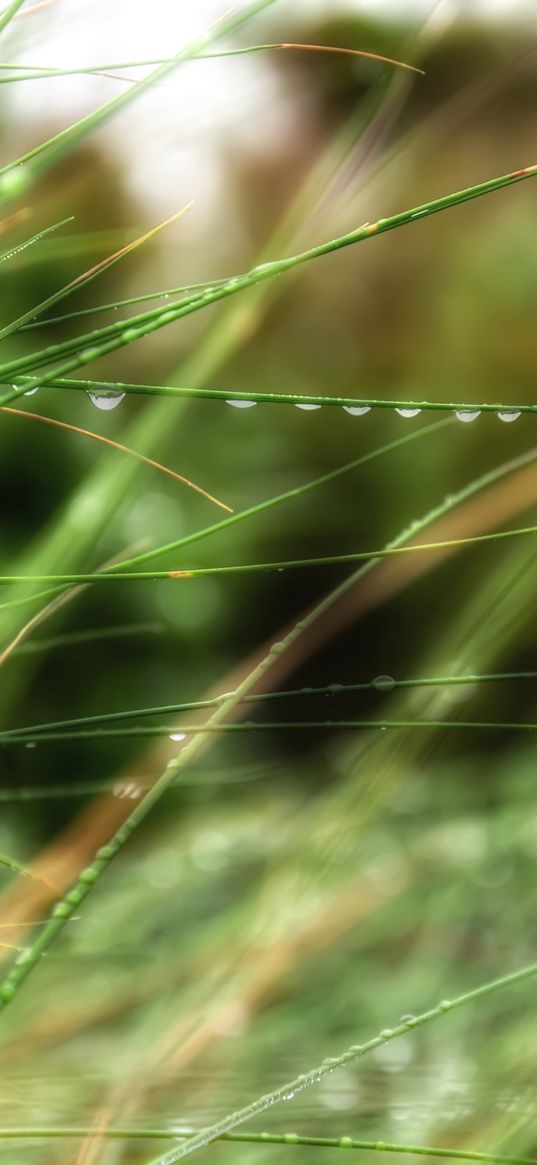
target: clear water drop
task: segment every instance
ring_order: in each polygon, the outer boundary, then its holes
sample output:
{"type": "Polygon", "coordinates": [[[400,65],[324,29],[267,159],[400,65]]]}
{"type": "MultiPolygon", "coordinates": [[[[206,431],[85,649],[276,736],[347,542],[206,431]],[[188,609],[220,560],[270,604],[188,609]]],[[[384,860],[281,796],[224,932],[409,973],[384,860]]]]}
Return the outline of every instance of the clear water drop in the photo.
{"type": "Polygon", "coordinates": [[[503,422],[508,423],[514,421],[520,417],[521,413],[520,411],[499,411],[497,414],[498,419],[503,422]]]}
{"type": "Polygon", "coordinates": [[[295,406],[297,408],[306,411],[312,411],[320,409],[322,406],[318,404],[310,403],[296,403],[295,406]]]}
{"type": "Polygon", "coordinates": [[[225,403],[233,407],[238,408],[249,408],[254,406],[258,403],[256,401],[252,401],[239,399],[230,399],[225,401],[225,403]]]}
{"type": "Polygon", "coordinates": [[[371,406],[343,406],[344,411],[353,416],[362,416],[371,411],[371,406]]]}
{"type": "Polygon", "coordinates": [[[172,733],[169,737],[170,740],[174,742],[179,742],[183,741],[186,737],[186,733],[182,733],[172,733]]]}
{"type": "Polygon", "coordinates": [[[372,684],[373,688],[377,691],[385,692],[393,690],[396,685],[395,679],[391,676],[387,675],[379,675],[373,679],[372,684]]]}
{"type": "Polygon", "coordinates": [[[405,418],[412,418],[419,414],[422,410],[419,408],[396,408],[395,411],[397,413],[401,416],[405,418]]]}
{"type": "MultiPolygon", "coordinates": [[[[24,396],[29,397],[35,395],[39,390],[39,386],[30,389],[23,394],[24,396]]],[[[16,389],[20,387],[20,386],[15,385],[11,386],[16,390],[16,389]]]]}
{"type": "Polygon", "coordinates": [[[479,411],[472,411],[455,410],[455,417],[460,421],[465,423],[469,423],[475,420],[481,415],[479,411]]]}
{"type": "Polygon", "coordinates": [[[412,1014],[403,1014],[400,1019],[400,1023],[407,1026],[411,1026],[415,1025],[416,1021],[416,1017],[412,1014]]]}
{"type": "Polygon", "coordinates": [[[97,408],[103,411],[108,411],[114,409],[119,405],[126,395],[124,392],[100,393],[90,391],[86,392],[92,404],[97,408]]]}

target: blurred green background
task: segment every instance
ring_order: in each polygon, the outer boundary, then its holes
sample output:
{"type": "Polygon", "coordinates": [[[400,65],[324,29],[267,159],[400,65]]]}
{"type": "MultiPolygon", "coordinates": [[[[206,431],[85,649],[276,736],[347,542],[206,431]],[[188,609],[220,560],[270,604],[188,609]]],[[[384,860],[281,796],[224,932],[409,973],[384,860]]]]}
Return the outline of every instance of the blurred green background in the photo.
{"type": "MultiPolygon", "coordinates": [[[[216,738],[181,786],[166,796],[45,959],[4,1019],[0,1124],[107,1124],[199,1126],[411,1013],[531,960],[535,945],[535,746],[530,732],[487,730],[255,733],[216,738]]],[[[218,144],[222,198],[188,217],[78,295],[72,309],[245,270],[261,258],[291,253],[364,223],[533,162],[537,57],[534,31],[524,24],[468,19],[378,19],[278,5],[262,25],[266,39],[353,46],[421,64],[424,78],[346,57],[280,51],[270,58],[273,132],[256,140],[246,101],[234,110],[238,129],[218,144]]],[[[96,379],[387,398],[528,403],[535,398],[536,190],[530,182],[331,256],[144,341],[95,366],[96,379]]],[[[249,658],[346,574],[329,566],[307,570],[89,588],[30,635],[3,665],[0,704],[4,728],[199,697],[228,690],[249,658]]],[[[535,1043],[534,989],[530,984],[398,1041],[271,1112],[267,1128],[531,1153],[533,1146],[535,1043]]],[[[471,548],[411,575],[380,567],[374,581],[348,595],[298,653],[279,663],[281,687],[534,668],[534,542],[530,539],[471,548]]],[[[46,389],[23,406],[143,449],[240,510],[328,471],[435,419],[428,414],[409,420],[383,409],[358,419],[335,407],[309,413],[282,404],[240,411],[217,401],[127,399],[112,413],[96,410],[84,394],[46,389]]],[[[471,425],[453,424],[325,486],[162,561],[171,568],[310,557],[376,548],[481,473],[532,448],[535,418],[523,415],[513,426],[485,414],[471,425]]],[[[5,415],[0,426],[1,569],[9,574],[50,537],[70,506],[78,529],[101,507],[96,536],[79,550],[75,569],[92,570],[130,546],[159,546],[220,518],[208,502],[144,465],[121,481],[122,455],[76,435],[5,415]]],[[[126,784],[150,785],[174,750],[168,744],[133,739],[1,748],[0,850],[63,886],[108,836],[126,784]]],[[[123,157],[97,136],[52,172],[31,197],[31,233],[68,214],[73,223],[6,265],[0,291],[1,319],[10,320],[155,223],[155,209],[128,185],[123,157]]],[[[535,716],[535,682],[510,680],[497,684],[322,696],[254,708],[256,719],[384,718],[528,722],[535,716]]],[[[5,1161],[138,1163],[151,1157],[149,1144],[7,1143],[5,1161]]],[[[6,944],[22,945],[49,905],[42,883],[5,869],[0,875],[6,944]]],[[[534,522],[535,480],[518,478],[483,503],[475,531],[534,522]]],[[[21,333],[4,345],[8,357],[76,334],[92,317],[21,333]]],[[[41,121],[10,119],[10,90],[3,99],[7,156],[44,135],[41,121]]],[[[328,1150],[220,1145],[206,1151],[232,1161],[328,1150]]],[[[25,620],[17,608],[0,612],[4,647],[25,620]]],[[[164,193],[171,213],[190,197],[187,182],[164,193]]],[[[231,103],[237,60],[229,60],[219,101],[231,103]]],[[[243,44],[257,41],[258,27],[241,33],[243,44]]]]}

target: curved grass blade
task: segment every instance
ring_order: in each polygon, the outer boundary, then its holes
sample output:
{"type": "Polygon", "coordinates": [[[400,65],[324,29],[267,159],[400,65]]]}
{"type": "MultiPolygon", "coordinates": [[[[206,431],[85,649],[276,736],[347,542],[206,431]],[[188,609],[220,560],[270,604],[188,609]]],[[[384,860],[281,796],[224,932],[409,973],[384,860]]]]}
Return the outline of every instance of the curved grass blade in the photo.
{"type": "Polygon", "coordinates": [[[207,576],[267,572],[306,568],[314,566],[341,565],[362,561],[376,560],[388,557],[470,546],[537,534],[537,525],[517,529],[452,539],[338,555],[319,556],[306,559],[280,560],[271,562],[189,568],[169,571],[149,571],[145,572],[123,571],[82,572],[75,574],[37,575],[0,575],[0,585],[16,585],[27,583],[60,583],[68,586],[100,582],[175,580],[184,580],[207,576]]]}
{"type": "MultiPolygon", "coordinates": [[[[167,58],[146,59],[100,65],[76,67],[70,69],[27,65],[9,64],[0,65],[1,72],[11,70],[11,75],[7,77],[0,77],[0,84],[29,80],[44,79],[54,77],[93,75],[107,76],[119,80],[133,80],[116,74],[120,70],[144,67],[163,66],[172,63],[168,57],[167,58]],[[13,71],[17,69],[21,70],[18,74],[13,71]]],[[[276,50],[288,50],[330,53],[368,59],[412,72],[419,75],[424,75],[424,69],[384,55],[348,47],[284,42],[276,42],[250,46],[234,49],[210,52],[201,52],[194,55],[193,59],[218,59],[276,50]]]]}
{"type": "Polygon", "coordinates": [[[26,418],[81,436],[86,437],[115,450],[135,458],[152,468],[170,477],[198,493],[213,504],[229,513],[233,513],[232,508],[206,491],[200,486],[189,479],[166,466],[125,445],[110,438],[73,424],[24,410],[2,407],[0,411],[19,417],[26,418]]]}

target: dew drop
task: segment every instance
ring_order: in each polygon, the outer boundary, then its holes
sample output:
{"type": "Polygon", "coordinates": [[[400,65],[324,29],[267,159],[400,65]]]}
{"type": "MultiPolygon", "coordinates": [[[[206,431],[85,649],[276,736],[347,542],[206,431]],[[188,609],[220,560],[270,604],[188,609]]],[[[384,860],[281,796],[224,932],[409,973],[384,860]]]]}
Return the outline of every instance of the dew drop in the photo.
{"type": "Polygon", "coordinates": [[[344,411],[353,416],[362,416],[371,411],[371,406],[343,406],[344,411]]]}
{"type": "Polygon", "coordinates": [[[294,1091],[289,1091],[283,1095],[283,1099],[287,1101],[293,1099],[295,1094],[294,1091]]]}
{"type": "Polygon", "coordinates": [[[25,743],[24,747],[27,749],[35,749],[36,747],[36,743],[31,741],[26,743],[25,743]]]}
{"type": "Polygon", "coordinates": [[[283,1139],[286,1144],[297,1144],[299,1140],[298,1134],[294,1133],[284,1133],[283,1139]]]}
{"type": "Polygon", "coordinates": [[[413,1026],[416,1022],[416,1017],[411,1014],[406,1014],[401,1016],[400,1023],[406,1026],[413,1026]]]}
{"type": "Polygon", "coordinates": [[[460,421],[465,423],[469,423],[475,420],[481,415],[479,411],[472,411],[455,410],[455,417],[460,421]]]}
{"type": "MultiPolygon", "coordinates": [[[[35,395],[39,390],[39,386],[30,389],[23,394],[24,396],[29,397],[35,395]]],[[[13,386],[12,386],[14,390],[18,389],[20,386],[14,384],[13,386]]]]}
{"type": "Polygon", "coordinates": [[[304,411],[312,411],[320,409],[322,406],[318,404],[310,403],[295,403],[295,407],[304,411]]]}
{"type": "Polygon", "coordinates": [[[503,422],[508,423],[514,421],[519,418],[521,414],[520,411],[502,411],[497,413],[498,419],[503,422]]]}
{"type": "Polygon", "coordinates": [[[412,418],[419,414],[422,410],[419,408],[396,408],[395,411],[397,413],[402,417],[407,418],[412,418]]]}
{"type": "Polygon", "coordinates": [[[372,687],[377,691],[385,692],[388,691],[392,691],[396,685],[395,679],[389,675],[379,675],[372,680],[372,687]]]}
{"type": "Polygon", "coordinates": [[[349,1051],[353,1054],[358,1054],[362,1052],[362,1045],[356,1044],[350,1046],[349,1051]]]}
{"type": "Polygon", "coordinates": [[[381,1031],[380,1036],[382,1040],[386,1040],[391,1038],[393,1034],[393,1033],[392,1029],[386,1028],[381,1031]]]}
{"type": "Polygon", "coordinates": [[[450,1010],[451,1010],[452,1006],[453,1006],[451,1001],[446,999],[440,1002],[439,1006],[441,1010],[446,1012],[450,1010]]]}
{"type": "Polygon", "coordinates": [[[186,733],[174,733],[169,736],[170,740],[174,742],[179,742],[183,741],[186,737],[186,733]]]}
{"type": "Polygon", "coordinates": [[[348,1136],[344,1136],[339,1139],[338,1144],[340,1148],[353,1148],[353,1143],[352,1138],[348,1136]]]}
{"type": "Polygon", "coordinates": [[[119,405],[126,395],[124,392],[103,393],[99,393],[88,391],[87,395],[93,405],[100,410],[107,411],[114,409],[119,405]]]}
{"type": "Polygon", "coordinates": [[[258,402],[254,401],[240,399],[230,399],[225,401],[225,403],[233,407],[238,408],[247,408],[254,407],[258,402]]]}

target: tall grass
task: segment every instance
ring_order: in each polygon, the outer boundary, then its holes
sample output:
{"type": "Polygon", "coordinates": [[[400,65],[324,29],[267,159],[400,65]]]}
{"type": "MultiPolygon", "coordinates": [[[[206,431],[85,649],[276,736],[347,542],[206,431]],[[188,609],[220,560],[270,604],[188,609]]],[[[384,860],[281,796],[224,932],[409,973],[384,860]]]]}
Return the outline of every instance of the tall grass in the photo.
{"type": "MultiPolygon", "coordinates": [[[[12,84],[46,84],[64,75],[106,74],[116,95],[76,122],[21,150],[0,169],[5,280],[0,437],[7,481],[0,569],[1,750],[0,849],[1,1064],[0,1141],[7,1162],[170,1164],[199,1150],[258,1163],[279,1153],[395,1153],[519,1164],[532,1161],[535,946],[532,933],[535,739],[533,629],[537,479],[531,349],[535,253],[531,228],[537,165],[502,148],[491,179],[469,170],[433,194],[420,159],[438,120],[453,128],[465,92],[470,111],[504,83],[501,70],[471,78],[428,117],[412,117],[420,86],[434,83],[447,32],[437,19],[411,31],[362,27],[363,44],[343,26],[294,35],[287,6],[261,0],[229,12],[187,46],[153,59],[95,62],[77,69],[36,62],[1,66],[8,109],[12,84]],[[298,86],[364,86],[300,167],[278,222],[252,242],[201,253],[185,276],[190,199],[162,223],[102,240],[99,214],[79,233],[76,205],[69,205],[69,165],[83,165],[93,135],[140,98],[163,91],[177,70],[228,56],[229,76],[251,52],[303,65],[298,86]],[[172,230],[182,239],[172,287],[154,290],[125,282],[172,230]],[[175,368],[167,338],[182,333],[183,359],[175,368]],[[427,268],[427,230],[439,270],[427,268]]],[[[16,2],[0,13],[0,30],[10,55],[51,13],[16,2]]]]}

